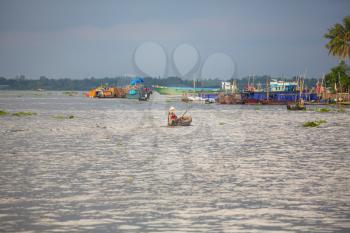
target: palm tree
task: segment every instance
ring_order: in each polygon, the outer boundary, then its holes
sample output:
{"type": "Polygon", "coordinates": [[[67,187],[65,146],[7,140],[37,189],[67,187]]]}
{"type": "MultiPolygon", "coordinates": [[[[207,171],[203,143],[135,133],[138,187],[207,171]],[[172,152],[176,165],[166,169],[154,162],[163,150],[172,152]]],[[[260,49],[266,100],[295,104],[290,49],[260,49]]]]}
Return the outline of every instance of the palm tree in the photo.
{"type": "Polygon", "coordinates": [[[346,60],[347,58],[350,59],[350,16],[348,16],[343,19],[343,24],[338,23],[329,29],[328,28],[328,33],[327,33],[323,36],[328,39],[330,41],[326,44],[326,48],[329,50],[329,54],[333,54],[332,55],[337,57],[341,60],[346,60]]]}

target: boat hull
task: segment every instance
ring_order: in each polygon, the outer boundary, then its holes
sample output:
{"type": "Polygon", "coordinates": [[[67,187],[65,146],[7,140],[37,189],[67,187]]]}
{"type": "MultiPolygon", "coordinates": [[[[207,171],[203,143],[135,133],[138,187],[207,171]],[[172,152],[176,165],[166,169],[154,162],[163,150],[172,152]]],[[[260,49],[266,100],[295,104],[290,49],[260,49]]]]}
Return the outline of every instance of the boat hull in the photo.
{"type": "Polygon", "coordinates": [[[192,121],[192,117],[190,116],[182,116],[180,117],[174,122],[175,124],[171,126],[190,126],[192,121]]]}
{"type": "Polygon", "coordinates": [[[295,111],[302,110],[306,110],[306,107],[305,106],[291,105],[287,105],[287,110],[295,111]]]}

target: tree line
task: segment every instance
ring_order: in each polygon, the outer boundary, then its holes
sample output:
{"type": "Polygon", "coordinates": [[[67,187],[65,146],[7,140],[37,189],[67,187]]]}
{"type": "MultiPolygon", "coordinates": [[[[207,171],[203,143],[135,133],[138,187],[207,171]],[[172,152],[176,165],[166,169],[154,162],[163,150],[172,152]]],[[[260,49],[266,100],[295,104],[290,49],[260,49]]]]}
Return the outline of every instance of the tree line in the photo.
{"type": "MultiPolygon", "coordinates": [[[[61,90],[84,91],[92,89],[99,86],[117,86],[122,87],[128,85],[133,78],[131,77],[107,77],[99,79],[94,78],[94,77],[86,79],[54,79],[42,76],[38,79],[27,79],[23,74],[13,79],[9,79],[4,77],[0,77],[0,89],[17,90],[36,90],[40,89],[49,90],[61,90]]],[[[158,78],[144,77],[144,86],[153,86],[155,85],[173,87],[193,87],[193,80],[185,80],[178,77],[158,78]]],[[[274,78],[265,74],[264,76],[255,76],[254,79],[250,77],[244,77],[240,79],[236,79],[235,81],[239,89],[243,89],[248,83],[253,86],[253,79],[256,86],[260,84],[264,88],[267,81],[272,79],[283,80],[297,80],[296,76],[291,79],[285,79],[280,77],[274,78]]],[[[208,79],[204,80],[195,80],[195,86],[199,88],[201,87],[206,88],[220,88],[222,80],[217,79],[208,79]]],[[[317,79],[305,79],[305,83],[307,87],[311,88],[315,86],[317,79]]]]}

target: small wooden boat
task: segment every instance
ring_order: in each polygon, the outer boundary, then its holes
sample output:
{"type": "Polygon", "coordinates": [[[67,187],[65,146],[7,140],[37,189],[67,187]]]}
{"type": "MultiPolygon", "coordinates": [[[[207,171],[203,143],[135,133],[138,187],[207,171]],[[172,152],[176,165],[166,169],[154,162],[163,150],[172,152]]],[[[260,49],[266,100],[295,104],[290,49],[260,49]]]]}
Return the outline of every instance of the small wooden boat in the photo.
{"type": "Polygon", "coordinates": [[[205,100],[205,102],[206,104],[210,104],[215,103],[215,99],[209,98],[205,100]]]}
{"type": "Polygon", "coordinates": [[[190,125],[192,121],[192,117],[187,115],[186,115],[179,117],[176,121],[175,127],[176,126],[190,126],[190,125]]]}
{"type": "Polygon", "coordinates": [[[306,107],[305,106],[301,106],[297,104],[295,105],[287,105],[287,110],[295,110],[293,111],[298,110],[306,110],[306,107]]]}
{"type": "Polygon", "coordinates": [[[206,99],[202,97],[198,96],[189,96],[187,97],[188,101],[199,102],[205,102],[206,99]]]}

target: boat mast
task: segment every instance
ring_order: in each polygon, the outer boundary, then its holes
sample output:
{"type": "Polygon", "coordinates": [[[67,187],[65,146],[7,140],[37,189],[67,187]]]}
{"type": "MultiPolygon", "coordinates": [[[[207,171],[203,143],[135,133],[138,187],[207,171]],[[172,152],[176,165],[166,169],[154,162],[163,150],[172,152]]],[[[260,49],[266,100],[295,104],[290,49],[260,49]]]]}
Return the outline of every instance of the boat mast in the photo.
{"type": "Polygon", "coordinates": [[[255,74],[253,74],[253,89],[255,89],[255,74]]]}
{"type": "Polygon", "coordinates": [[[306,78],[307,68],[305,68],[305,70],[302,81],[302,90],[301,88],[302,92],[304,88],[304,82],[306,78]]]}
{"type": "Polygon", "coordinates": [[[301,98],[303,86],[302,83],[302,77],[300,77],[299,80],[299,101],[301,98]]]}
{"type": "Polygon", "coordinates": [[[250,86],[250,75],[248,75],[248,84],[247,89],[249,92],[250,86]]]}
{"type": "Polygon", "coordinates": [[[267,102],[269,102],[269,87],[270,89],[269,85],[270,87],[269,83],[269,79],[267,77],[266,82],[266,88],[267,98],[267,102]]]}
{"type": "Polygon", "coordinates": [[[196,81],[194,77],[193,82],[193,88],[195,93],[195,87],[196,89],[195,84],[196,81]]]}

